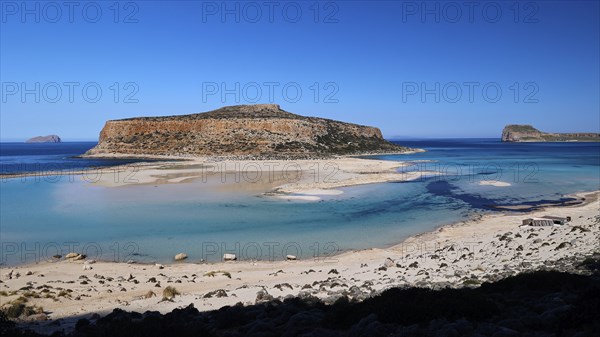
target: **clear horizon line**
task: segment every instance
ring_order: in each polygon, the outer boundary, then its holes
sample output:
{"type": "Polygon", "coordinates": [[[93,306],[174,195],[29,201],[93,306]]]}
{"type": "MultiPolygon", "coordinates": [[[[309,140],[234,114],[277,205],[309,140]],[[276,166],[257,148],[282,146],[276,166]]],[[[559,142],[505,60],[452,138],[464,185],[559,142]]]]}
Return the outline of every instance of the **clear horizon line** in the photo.
{"type": "MultiPolygon", "coordinates": [[[[414,140],[437,139],[499,139],[502,137],[496,136],[493,137],[489,136],[441,136],[437,137],[433,136],[395,136],[391,137],[384,137],[385,140],[392,141],[414,140]]],[[[98,142],[98,139],[78,138],[71,139],[67,139],[61,138],[61,143],[76,142],[98,142]]],[[[0,139],[0,143],[25,143],[28,138],[26,139],[0,139]]]]}

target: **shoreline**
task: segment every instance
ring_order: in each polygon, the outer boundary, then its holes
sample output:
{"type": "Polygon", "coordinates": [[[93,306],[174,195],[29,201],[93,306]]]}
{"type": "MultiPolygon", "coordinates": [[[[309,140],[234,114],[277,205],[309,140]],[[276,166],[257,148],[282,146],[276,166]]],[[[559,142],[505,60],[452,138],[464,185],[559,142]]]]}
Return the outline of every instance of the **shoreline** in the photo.
{"type": "Polygon", "coordinates": [[[75,157],[82,158],[105,159],[146,159],[150,160],[153,159],[158,160],[162,159],[169,160],[190,160],[195,161],[199,160],[212,161],[245,161],[252,160],[257,161],[280,160],[287,160],[291,161],[298,160],[324,160],[340,158],[367,157],[381,155],[395,155],[410,154],[426,152],[426,149],[412,148],[410,150],[391,152],[367,152],[333,155],[320,155],[310,154],[302,155],[298,154],[284,155],[249,155],[215,156],[174,155],[131,154],[115,153],[110,154],[106,153],[88,154],[83,154],[75,157]]]}
{"type": "MultiPolygon", "coordinates": [[[[596,191],[579,192],[563,196],[576,198],[581,202],[577,204],[571,204],[567,203],[560,205],[542,205],[537,208],[522,212],[516,213],[512,211],[504,209],[500,209],[476,216],[472,215],[460,221],[443,224],[426,231],[407,236],[397,242],[389,243],[377,247],[361,248],[347,248],[334,253],[329,257],[338,257],[348,253],[381,249],[382,250],[393,250],[399,248],[404,244],[426,236],[435,235],[452,228],[464,226],[469,223],[474,223],[505,216],[518,217],[532,217],[536,214],[547,211],[551,209],[574,208],[582,207],[599,201],[600,197],[600,190],[596,191]]],[[[133,264],[143,266],[153,266],[157,265],[170,266],[183,264],[200,265],[217,265],[221,263],[228,263],[222,260],[220,261],[193,260],[185,261],[178,261],[172,260],[168,262],[155,261],[149,262],[142,260],[135,260],[131,259],[131,263],[123,261],[119,262],[113,260],[98,258],[100,259],[94,259],[94,263],[98,262],[110,264],[133,264]]],[[[76,262],[62,257],[58,259],[18,264],[0,264],[0,269],[7,269],[31,266],[48,263],[71,262],[76,262]]],[[[283,260],[238,260],[229,262],[256,262],[267,263],[285,261],[283,260]]],[[[306,261],[312,260],[309,258],[305,258],[297,257],[293,262],[306,261]]],[[[314,195],[338,195],[338,193],[324,193],[314,195]]],[[[336,190],[323,190],[326,191],[338,191],[336,190]]],[[[306,196],[312,195],[307,193],[306,196]]]]}
{"type": "Polygon", "coordinates": [[[263,195],[277,197],[288,196],[292,199],[318,201],[322,195],[341,194],[336,188],[394,181],[407,181],[417,179],[425,175],[436,174],[432,171],[416,172],[399,172],[399,169],[409,165],[406,161],[395,161],[358,158],[353,156],[346,156],[325,159],[271,160],[236,160],[230,159],[215,161],[208,158],[199,158],[182,161],[143,162],[83,170],[67,171],[38,172],[0,176],[5,180],[32,177],[40,180],[44,177],[52,177],[52,183],[66,176],[72,181],[76,178],[96,186],[115,187],[138,185],[184,183],[199,179],[205,182],[211,178],[221,178],[221,183],[230,183],[232,179],[237,183],[245,183],[266,186],[263,195]],[[236,177],[227,181],[222,180],[234,172],[236,177]]]}
{"type": "MultiPolygon", "coordinates": [[[[120,164],[109,166],[94,167],[72,170],[59,170],[0,174],[0,179],[6,181],[14,179],[33,177],[37,179],[44,177],[78,177],[94,184],[110,187],[139,184],[166,183],[180,183],[214,174],[258,172],[260,174],[266,172],[270,174],[290,171],[299,171],[302,175],[315,170],[314,163],[318,164],[315,172],[312,177],[314,184],[299,188],[298,184],[307,184],[308,180],[305,175],[302,180],[292,180],[277,186],[264,195],[274,195],[300,193],[304,190],[322,190],[381,182],[411,180],[419,177],[413,172],[403,174],[409,177],[402,177],[402,173],[395,171],[399,168],[407,165],[405,161],[376,160],[367,157],[380,154],[378,152],[347,155],[305,158],[268,159],[252,156],[206,157],[178,156],[161,156],[143,155],[135,156],[122,154],[102,155],[87,155],[83,158],[116,159],[146,159],[155,161],[120,164]],[[342,178],[343,182],[332,181],[331,174],[323,176],[321,169],[336,170],[343,174],[342,178]],[[131,170],[136,179],[129,181],[125,179],[120,182],[119,174],[131,170]],[[178,174],[178,178],[160,179],[166,176],[178,174]],[[288,191],[284,190],[295,184],[296,187],[288,191]],[[95,176],[91,179],[87,178],[90,174],[95,176]],[[382,167],[373,169],[374,165],[382,167]],[[363,171],[362,167],[368,168],[363,171]],[[324,167],[320,168],[322,162],[324,167]]],[[[381,154],[411,154],[426,151],[421,149],[416,149],[409,151],[381,154]]],[[[335,178],[341,178],[336,172],[330,172],[336,174],[335,178]]]]}
{"type": "Polygon", "coordinates": [[[598,213],[600,191],[576,193],[580,197],[585,197],[585,202],[575,206],[551,207],[526,213],[495,212],[417,234],[389,247],[345,251],[333,256],[291,261],[238,261],[201,263],[177,262],[161,265],[157,264],[69,261],[43,262],[2,269],[2,297],[4,304],[24,295],[30,296],[28,303],[42,307],[46,312],[40,322],[26,324],[51,329],[68,329],[75,323],[68,320],[74,316],[91,318],[95,314],[105,314],[116,308],[132,311],[154,310],[164,313],[191,303],[200,310],[211,310],[240,302],[245,305],[258,303],[258,298],[266,293],[273,298],[309,294],[330,303],[343,296],[349,296],[347,290],[353,287],[357,289],[351,297],[359,300],[373,296],[390,287],[416,286],[433,288],[474,286],[555,264],[567,257],[575,257],[600,251],[600,217],[598,213]],[[520,227],[521,218],[544,215],[572,216],[572,223],[562,226],[536,227],[520,227]],[[166,286],[174,286],[181,294],[169,301],[160,301],[161,293],[166,286]],[[59,324],[50,326],[46,319],[53,321],[59,320],[59,324]]]}
{"type": "Polygon", "coordinates": [[[413,235],[398,244],[390,246],[389,248],[393,248],[409,240],[416,239],[425,236],[438,234],[446,230],[467,225],[470,223],[474,223],[486,221],[507,216],[514,217],[535,217],[534,215],[544,212],[553,211],[557,209],[564,209],[584,207],[593,203],[598,203],[600,199],[600,190],[588,191],[580,192],[564,195],[565,198],[570,197],[576,198],[580,203],[576,204],[548,205],[541,205],[536,208],[523,212],[516,213],[508,209],[499,209],[487,214],[480,215],[476,218],[469,218],[462,221],[439,226],[429,231],[413,235]]]}

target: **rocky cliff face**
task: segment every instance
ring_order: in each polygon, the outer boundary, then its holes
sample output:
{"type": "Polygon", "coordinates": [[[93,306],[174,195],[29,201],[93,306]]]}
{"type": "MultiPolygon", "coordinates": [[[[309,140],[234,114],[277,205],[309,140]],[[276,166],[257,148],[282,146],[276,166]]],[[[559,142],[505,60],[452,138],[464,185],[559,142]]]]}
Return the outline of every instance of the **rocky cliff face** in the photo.
{"type": "Polygon", "coordinates": [[[31,138],[27,140],[26,139],[26,143],[60,143],[61,141],[60,137],[56,135],[50,135],[46,136],[39,136],[31,138]]]}
{"type": "Polygon", "coordinates": [[[594,142],[600,142],[600,134],[596,133],[547,133],[540,131],[529,125],[507,125],[502,132],[502,142],[564,142],[571,141],[594,142]]]}
{"type": "Polygon", "coordinates": [[[108,121],[100,133],[99,144],[85,155],[108,156],[117,155],[148,156],[213,156],[284,157],[305,157],[388,152],[401,152],[410,150],[384,140],[379,129],[375,128],[320,118],[301,116],[284,111],[277,105],[269,104],[224,107],[210,112],[179,116],[147,117],[108,121]]]}

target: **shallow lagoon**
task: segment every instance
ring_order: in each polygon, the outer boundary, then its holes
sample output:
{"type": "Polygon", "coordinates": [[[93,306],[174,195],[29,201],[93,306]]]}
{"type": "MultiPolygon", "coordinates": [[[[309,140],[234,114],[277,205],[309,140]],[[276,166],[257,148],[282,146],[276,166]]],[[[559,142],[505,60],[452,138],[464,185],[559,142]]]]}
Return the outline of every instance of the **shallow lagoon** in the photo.
{"type": "Polygon", "coordinates": [[[263,196],[274,184],[193,180],[187,183],[114,187],[96,186],[80,179],[53,181],[49,179],[21,178],[4,180],[0,188],[2,263],[27,263],[53,256],[61,247],[63,255],[70,250],[83,251],[93,258],[118,261],[169,262],[176,253],[186,252],[192,262],[202,259],[217,260],[226,252],[235,253],[244,258],[280,258],[287,253],[307,258],[316,255],[322,258],[342,250],[387,246],[398,242],[410,235],[430,230],[439,226],[463,220],[476,213],[486,213],[493,205],[516,204],[526,201],[559,200],[564,194],[600,189],[600,143],[529,143],[509,144],[491,140],[468,140],[402,141],[407,146],[426,148],[428,152],[409,155],[376,156],[381,159],[414,161],[414,165],[406,169],[439,169],[448,174],[412,182],[376,184],[343,188],[344,194],[325,196],[318,202],[288,201],[263,196]],[[510,186],[501,187],[479,184],[487,179],[508,182],[510,186]]]}

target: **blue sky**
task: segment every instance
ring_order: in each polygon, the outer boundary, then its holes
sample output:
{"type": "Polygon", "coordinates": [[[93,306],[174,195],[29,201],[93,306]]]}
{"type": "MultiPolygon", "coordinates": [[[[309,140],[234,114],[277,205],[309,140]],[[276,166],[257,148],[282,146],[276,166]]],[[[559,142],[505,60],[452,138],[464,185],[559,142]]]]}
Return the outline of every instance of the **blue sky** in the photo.
{"type": "Polygon", "coordinates": [[[58,1],[59,8],[44,2],[2,1],[0,16],[0,77],[2,84],[0,137],[2,141],[22,140],[37,135],[58,134],[65,140],[96,140],[105,120],[141,116],[184,114],[206,111],[226,105],[278,102],[286,111],[380,127],[386,137],[498,137],[504,124],[531,124],[545,131],[562,132],[584,131],[600,132],[599,2],[595,1],[493,2],[350,1],[326,2],[252,2],[152,1],[120,2],[117,9],[112,2],[76,2],[71,9],[58,1]]]}

